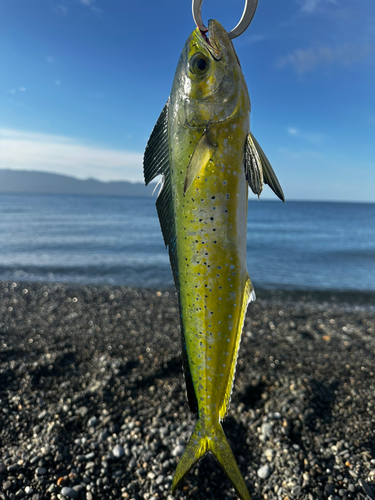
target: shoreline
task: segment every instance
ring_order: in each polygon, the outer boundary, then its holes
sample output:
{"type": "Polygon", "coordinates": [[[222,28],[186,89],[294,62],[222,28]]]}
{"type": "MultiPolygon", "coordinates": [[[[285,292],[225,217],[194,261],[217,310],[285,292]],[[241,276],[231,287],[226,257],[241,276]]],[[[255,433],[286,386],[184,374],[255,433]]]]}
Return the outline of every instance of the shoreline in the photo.
{"type": "MultiPolygon", "coordinates": [[[[280,288],[264,287],[254,284],[257,299],[271,301],[300,302],[325,302],[341,304],[343,303],[357,305],[375,305],[375,290],[364,290],[332,288],[296,288],[290,287],[280,288]]],[[[1,292],[1,286],[10,287],[12,283],[16,283],[17,287],[26,287],[37,288],[41,286],[54,287],[62,286],[71,289],[90,288],[94,288],[99,290],[108,288],[112,289],[144,291],[152,294],[159,291],[163,293],[167,292],[175,294],[175,288],[173,284],[166,286],[147,286],[145,287],[121,284],[103,283],[85,283],[58,281],[49,281],[39,280],[33,281],[12,279],[0,280],[0,294],[1,292]]]]}
{"type": "MultiPolygon", "coordinates": [[[[0,485],[0,499],[29,498],[33,500],[74,498],[82,500],[107,499],[195,498],[226,499],[238,497],[212,457],[205,457],[186,478],[181,489],[172,498],[170,487],[176,465],[196,421],[188,410],[182,373],[178,309],[174,291],[98,285],[71,285],[52,283],[0,282],[0,485]]],[[[344,500],[375,498],[375,313],[372,293],[354,294],[346,292],[273,291],[257,289],[258,300],[249,306],[242,337],[230,410],[224,422],[224,428],[253,500],[313,500],[317,499],[344,500]]]]}

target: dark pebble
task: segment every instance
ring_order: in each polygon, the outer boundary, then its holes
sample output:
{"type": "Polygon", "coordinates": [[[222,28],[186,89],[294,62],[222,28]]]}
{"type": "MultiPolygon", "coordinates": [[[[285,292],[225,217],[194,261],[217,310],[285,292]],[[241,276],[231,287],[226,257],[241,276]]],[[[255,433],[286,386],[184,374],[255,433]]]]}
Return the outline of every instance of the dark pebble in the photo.
{"type": "Polygon", "coordinates": [[[362,479],[360,479],[359,482],[360,485],[365,494],[369,496],[372,500],[373,499],[375,498],[373,490],[369,484],[365,481],[362,479]]]}
{"type": "Polygon", "coordinates": [[[328,496],[333,495],[334,491],[334,485],[331,483],[327,483],[324,488],[324,492],[325,496],[330,497],[328,496]]]}
{"type": "Polygon", "coordinates": [[[66,486],[62,488],[61,493],[64,496],[68,498],[77,499],[78,497],[78,492],[72,488],[66,486]]]}
{"type": "Polygon", "coordinates": [[[3,484],[3,486],[4,490],[8,490],[10,489],[12,485],[11,481],[7,480],[9,481],[5,481],[3,484]]]}

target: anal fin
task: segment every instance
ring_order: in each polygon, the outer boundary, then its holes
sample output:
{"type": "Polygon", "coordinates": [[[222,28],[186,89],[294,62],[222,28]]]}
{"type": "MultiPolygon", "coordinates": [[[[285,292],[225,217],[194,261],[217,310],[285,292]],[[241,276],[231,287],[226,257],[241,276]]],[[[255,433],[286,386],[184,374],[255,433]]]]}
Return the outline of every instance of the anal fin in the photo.
{"type": "Polygon", "coordinates": [[[226,383],[225,395],[221,406],[219,410],[220,419],[223,420],[229,408],[230,400],[234,381],[238,354],[241,338],[243,327],[248,305],[250,301],[254,301],[256,298],[254,289],[252,283],[248,274],[247,275],[243,293],[242,300],[242,304],[240,316],[238,323],[234,350],[234,354],[232,358],[228,379],[226,383]]]}

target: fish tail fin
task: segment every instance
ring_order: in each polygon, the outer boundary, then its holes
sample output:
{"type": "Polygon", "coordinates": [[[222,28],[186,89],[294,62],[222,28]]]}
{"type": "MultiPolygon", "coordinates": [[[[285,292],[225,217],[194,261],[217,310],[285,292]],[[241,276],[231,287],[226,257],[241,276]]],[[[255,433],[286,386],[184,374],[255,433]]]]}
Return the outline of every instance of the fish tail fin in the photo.
{"type": "Polygon", "coordinates": [[[209,425],[204,425],[201,420],[198,420],[193,433],[183,454],[178,464],[174,477],[172,485],[172,495],[180,483],[191,469],[206,453],[211,452],[231,482],[241,500],[250,500],[250,496],[244,480],[239,469],[220,422],[213,423],[209,422],[209,425]]]}

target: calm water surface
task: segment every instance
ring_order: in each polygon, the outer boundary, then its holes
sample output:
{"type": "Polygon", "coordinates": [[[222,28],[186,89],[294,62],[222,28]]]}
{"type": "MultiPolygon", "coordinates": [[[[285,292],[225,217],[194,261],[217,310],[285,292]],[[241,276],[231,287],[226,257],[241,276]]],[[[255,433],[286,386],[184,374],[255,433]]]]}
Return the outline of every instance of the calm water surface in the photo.
{"type": "MultiPolygon", "coordinates": [[[[46,281],[78,283],[111,284],[165,288],[173,285],[167,253],[164,247],[155,207],[155,199],[97,196],[0,194],[0,280],[46,281]]],[[[375,290],[375,204],[307,202],[249,201],[247,249],[248,247],[248,270],[255,287],[285,289],[350,290],[375,290]]]]}

